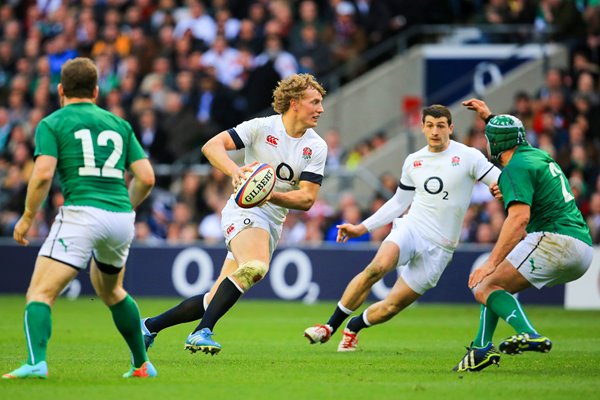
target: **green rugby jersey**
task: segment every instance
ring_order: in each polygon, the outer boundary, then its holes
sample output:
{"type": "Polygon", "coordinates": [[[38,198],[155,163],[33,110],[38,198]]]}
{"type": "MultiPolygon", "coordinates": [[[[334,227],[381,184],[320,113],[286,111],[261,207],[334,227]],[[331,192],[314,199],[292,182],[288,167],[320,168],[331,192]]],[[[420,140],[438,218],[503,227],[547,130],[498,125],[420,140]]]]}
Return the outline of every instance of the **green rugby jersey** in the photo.
{"type": "Polygon", "coordinates": [[[131,163],[145,157],[144,152],[128,122],[91,103],[83,102],[68,105],[54,112],[45,118],[38,124],[35,137],[36,141],[35,156],[46,155],[57,158],[57,169],[66,205],[91,206],[110,211],[129,212],[132,208],[124,178],[124,172],[131,163]]]}
{"type": "Polygon", "coordinates": [[[506,209],[512,202],[519,202],[527,204],[531,207],[530,221],[526,228],[527,232],[551,232],[571,236],[591,245],[592,242],[588,227],[575,203],[574,198],[566,178],[559,166],[547,153],[531,146],[518,146],[513,156],[500,175],[498,184],[503,196],[506,209]]]}

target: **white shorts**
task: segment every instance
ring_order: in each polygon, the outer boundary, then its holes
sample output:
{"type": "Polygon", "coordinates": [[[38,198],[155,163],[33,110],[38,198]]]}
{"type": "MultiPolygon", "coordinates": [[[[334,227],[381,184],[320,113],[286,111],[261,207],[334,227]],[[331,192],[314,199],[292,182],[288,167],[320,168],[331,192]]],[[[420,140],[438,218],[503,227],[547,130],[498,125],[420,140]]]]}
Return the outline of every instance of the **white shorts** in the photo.
{"type": "Polygon", "coordinates": [[[519,272],[522,276],[534,286],[539,289],[545,286],[549,287],[578,279],[585,273],[591,264],[593,252],[591,246],[575,238],[569,236],[546,232],[534,232],[527,235],[510,253],[506,258],[519,272]]]}
{"type": "Polygon", "coordinates": [[[402,270],[401,277],[412,290],[422,295],[428,290],[436,286],[443,272],[452,259],[453,253],[447,250],[425,238],[418,232],[418,228],[410,225],[404,218],[394,220],[392,231],[384,240],[394,242],[399,248],[400,252],[398,266],[406,265],[402,270]]]}
{"type": "Polygon", "coordinates": [[[97,261],[118,268],[123,267],[127,259],[130,245],[134,237],[134,228],[135,212],[113,212],[86,206],[62,206],[59,211],[49,233],[38,254],[61,262],[78,269],[85,269],[92,254],[97,261]]]}
{"type": "MultiPolygon", "coordinates": [[[[283,225],[275,222],[259,207],[255,207],[247,209],[242,208],[236,205],[234,201],[230,198],[222,211],[221,224],[227,247],[229,250],[229,243],[238,233],[247,228],[259,228],[269,232],[269,249],[271,256],[275,249],[281,236],[283,225]]],[[[233,255],[230,250],[227,255],[227,258],[234,259],[233,255]]]]}

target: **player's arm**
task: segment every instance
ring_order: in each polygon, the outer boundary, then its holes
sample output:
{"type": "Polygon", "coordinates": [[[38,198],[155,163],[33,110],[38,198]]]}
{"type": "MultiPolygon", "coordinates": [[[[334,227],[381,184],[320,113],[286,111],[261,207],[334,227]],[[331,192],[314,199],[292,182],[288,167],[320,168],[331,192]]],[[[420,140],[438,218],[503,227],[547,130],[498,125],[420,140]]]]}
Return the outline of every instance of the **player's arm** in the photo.
{"type": "Polygon", "coordinates": [[[509,206],[508,211],[508,215],[503,225],[497,242],[483,266],[475,270],[469,277],[469,287],[473,288],[487,276],[494,272],[498,266],[523,238],[526,234],[526,228],[529,222],[530,216],[530,205],[519,202],[512,202],[509,206]]]}
{"type": "Polygon", "coordinates": [[[28,185],[24,212],[14,228],[13,237],[15,241],[22,245],[26,245],[30,242],[24,238],[30,228],[34,218],[42,203],[47,196],[52,183],[52,180],[56,169],[57,161],[56,157],[45,155],[39,155],[36,159],[30,180],[28,185]]]}
{"type": "Polygon", "coordinates": [[[208,160],[212,166],[218,169],[228,176],[232,178],[232,183],[235,189],[245,180],[245,172],[251,171],[251,165],[239,167],[228,155],[227,151],[237,150],[236,145],[228,131],[222,131],[204,144],[201,150],[203,154],[208,160]]]}
{"type": "Polygon", "coordinates": [[[287,192],[272,192],[269,201],[274,204],[285,208],[306,211],[310,209],[316,200],[321,186],[317,183],[305,180],[301,180],[299,184],[299,189],[287,192]]]}
{"type": "Polygon", "coordinates": [[[390,199],[372,215],[366,219],[359,225],[347,224],[342,224],[337,226],[338,230],[338,235],[336,241],[341,242],[346,242],[348,238],[358,237],[368,232],[388,224],[404,213],[412,202],[415,192],[413,187],[409,187],[401,184],[392,198],[390,199]]]}
{"type": "Polygon", "coordinates": [[[155,184],[155,175],[149,159],[143,158],[132,163],[129,168],[133,176],[132,180],[129,187],[129,195],[133,208],[136,208],[147,198],[155,184]]]}

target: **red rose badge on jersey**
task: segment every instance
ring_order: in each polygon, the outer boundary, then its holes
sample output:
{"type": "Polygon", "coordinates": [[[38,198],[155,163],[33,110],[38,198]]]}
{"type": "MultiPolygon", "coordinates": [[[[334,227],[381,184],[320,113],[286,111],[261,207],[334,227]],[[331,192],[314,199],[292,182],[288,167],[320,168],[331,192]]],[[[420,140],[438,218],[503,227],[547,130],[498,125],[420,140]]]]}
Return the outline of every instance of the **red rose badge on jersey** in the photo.
{"type": "Polygon", "coordinates": [[[460,157],[456,156],[453,156],[451,160],[453,166],[458,166],[460,163],[460,157]]]}
{"type": "Polygon", "coordinates": [[[413,167],[415,168],[420,167],[422,166],[422,162],[421,160],[417,160],[413,162],[413,167]]]}
{"type": "Polygon", "coordinates": [[[303,158],[308,160],[309,159],[312,157],[312,153],[313,153],[311,148],[307,147],[306,146],[303,150],[303,158]]]}

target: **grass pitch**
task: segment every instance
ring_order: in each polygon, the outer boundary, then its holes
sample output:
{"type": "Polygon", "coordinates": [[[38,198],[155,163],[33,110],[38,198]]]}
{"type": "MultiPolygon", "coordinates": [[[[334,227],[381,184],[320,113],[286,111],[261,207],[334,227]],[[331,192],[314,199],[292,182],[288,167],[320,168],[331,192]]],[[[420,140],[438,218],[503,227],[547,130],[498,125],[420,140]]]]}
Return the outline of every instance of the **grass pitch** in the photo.
{"type": "MultiPolygon", "coordinates": [[[[161,332],[149,354],[159,373],[157,379],[127,380],[120,377],[129,367],[127,348],[115,329],[109,312],[98,299],[60,300],[53,309],[53,332],[48,353],[50,378],[46,380],[0,380],[0,399],[53,399],[57,400],[158,399],[326,399],[500,399],[596,399],[600,390],[600,312],[566,311],[559,308],[526,306],[526,310],[539,331],[553,339],[554,349],[548,354],[529,353],[518,356],[502,356],[500,368],[492,366],[479,373],[457,374],[450,370],[462,357],[476,330],[479,311],[478,305],[415,305],[387,323],[361,332],[359,346],[361,350],[354,353],[337,353],[336,348],[341,335],[337,332],[330,342],[322,345],[309,345],[302,333],[307,326],[326,321],[335,304],[331,302],[308,306],[292,302],[240,301],[217,325],[215,339],[224,346],[222,352],[214,357],[199,353],[193,355],[183,350],[184,340],[196,323],[185,324],[161,332]]],[[[0,296],[0,372],[5,373],[19,366],[26,357],[22,323],[24,299],[20,296],[0,296]]],[[[144,316],[157,314],[176,304],[180,299],[138,298],[138,302],[144,316]]],[[[495,341],[513,333],[501,320],[495,341]]]]}

